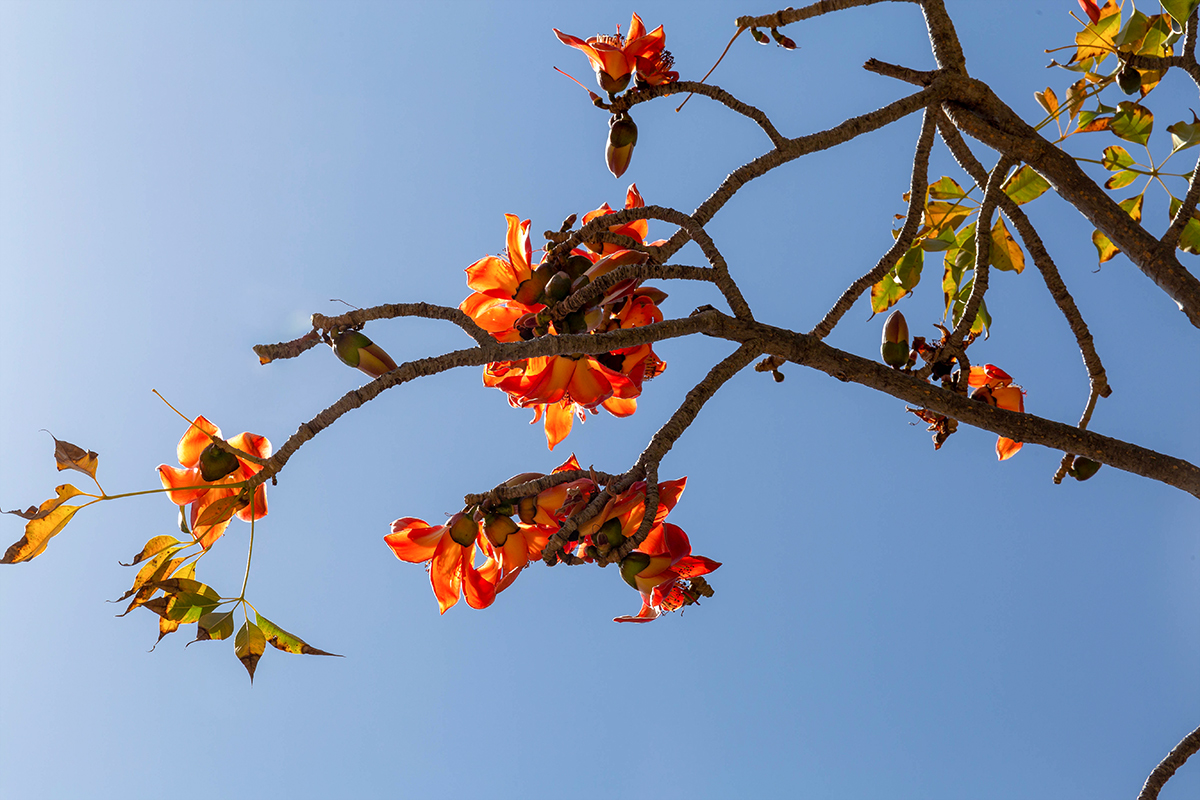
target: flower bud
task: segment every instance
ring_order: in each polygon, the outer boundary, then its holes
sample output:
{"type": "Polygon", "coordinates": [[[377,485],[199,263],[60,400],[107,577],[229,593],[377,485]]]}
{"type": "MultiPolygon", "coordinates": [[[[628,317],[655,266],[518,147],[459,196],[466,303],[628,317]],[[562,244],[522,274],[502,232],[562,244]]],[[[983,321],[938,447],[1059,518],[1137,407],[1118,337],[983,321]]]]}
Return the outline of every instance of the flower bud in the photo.
{"type": "Polygon", "coordinates": [[[478,523],[467,514],[460,512],[450,518],[447,524],[449,534],[456,543],[464,547],[470,546],[476,539],[479,533],[478,523]]]}
{"type": "Polygon", "coordinates": [[[769,44],[769,39],[767,35],[755,28],[751,28],[751,34],[755,41],[761,44],[765,45],[769,44]]]}
{"type": "Polygon", "coordinates": [[[593,263],[590,259],[581,255],[572,255],[566,262],[563,268],[573,279],[580,277],[590,269],[593,263]]]}
{"type": "Polygon", "coordinates": [[[220,448],[215,443],[211,443],[201,451],[199,458],[199,466],[202,478],[207,482],[216,481],[236,471],[239,466],[239,462],[235,455],[220,448]]]}
{"type": "Polygon", "coordinates": [[[605,154],[607,167],[615,177],[620,178],[628,168],[632,157],[632,153],[638,137],[637,127],[628,114],[613,115],[610,121],[610,131],[608,137],[605,154]]]}
{"type": "Polygon", "coordinates": [[[618,547],[626,540],[620,520],[615,518],[607,521],[593,537],[593,541],[600,547],[614,548],[618,547]]]}
{"type": "Polygon", "coordinates": [[[484,517],[483,530],[489,541],[496,547],[503,547],[509,535],[519,530],[519,526],[508,516],[488,514],[484,517]]]}
{"type": "Polygon", "coordinates": [[[566,315],[563,320],[563,325],[566,333],[573,334],[582,334],[587,332],[588,328],[584,310],[579,310],[566,315]]]}
{"type": "Polygon", "coordinates": [[[641,296],[648,297],[656,306],[661,305],[663,301],[669,297],[667,293],[656,287],[641,287],[634,291],[634,297],[641,296]]]}
{"type": "Polygon", "coordinates": [[[521,282],[513,296],[516,301],[525,305],[531,305],[537,302],[554,271],[553,267],[548,264],[541,264],[526,281],[521,282]]]}
{"type": "Polygon", "coordinates": [[[385,351],[360,332],[352,330],[344,330],[332,335],[331,346],[339,360],[349,366],[357,368],[372,378],[376,378],[396,368],[396,363],[385,351]]]}
{"type": "Polygon", "coordinates": [[[1084,481],[1095,475],[1101,466],[1101,463],[1082,457],[1076,457],[1071,468],[1069,469],[1068,474],[1080,481],[1084,481]]]}
{"type": "Polygon", "coordinates": [[[1117,76],[1117,82],[1119,87],[1125,94],[1132,95],[1140,89],[1142,80],[1140,72],[1135,68],[1129,65],[1127,65],[1120,70],[1117,76]]]}
{"type": "Polygon", "coordinates": [[[887,319],[883,328],[882,337],[881,351],[883,362],[896,369],[904,367],[908,363],[910,352],[908,337],[908,328],[905,319],[900,311],[894,311],[887,319]]]}
{"type": "Polygon", "coordinates": [[[519,499],[517,506],[517,511],[519,519],[526,524],[533,524],[538,511],[536,494],[525,497],[519,499]]]}
{"type": "Polygon", "coordinates": [[[626,88],[631,78],[631,72],[615,78],[602,70],[597,70],[596,73],[598,83],[602,89],[611,95],[619,92],[626,88]]]}
{"type": "Polygon", "coordinates": [[[638,551],[630,552],[620,563],[620,570],[622,578],[633,588],[637,590],[636,576],[650,564],[651,559],[649,555],[638,551]]]}
{"type": "Polygon", "coordinates": [[[556,303],[567,297],[571,291],[572,280],[569,274],[563,271],[559,271],[552,277],[546,285],[545,294],[549,300],[556,303]]]}

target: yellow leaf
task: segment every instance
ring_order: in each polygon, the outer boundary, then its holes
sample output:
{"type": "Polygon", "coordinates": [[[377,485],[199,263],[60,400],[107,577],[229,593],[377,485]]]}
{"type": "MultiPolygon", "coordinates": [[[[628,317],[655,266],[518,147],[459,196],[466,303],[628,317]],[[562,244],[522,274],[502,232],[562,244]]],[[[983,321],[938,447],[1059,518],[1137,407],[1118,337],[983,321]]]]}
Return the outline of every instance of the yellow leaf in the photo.
{"type": "Polygon", "coordinates": [[[1025,259],[1023,253],[1007,228],[1002,217],[998,216],[991,232],[992,244],[990,254],[990,263],[999,270],[1021,273],[1025,266],[1025,259]]]}
{"type": "Polygon", "coordinates": [[[255,624],[246,620],[235,636],[235,654],[242,663],[248,672],[252,682],[257,663],[265,650],[266,640],[262,630],[255,624]]]}
{"type": "Polygon", "coordinates": [[[26,525],[24,536],[18,541],[9,547],[0,563],[17,563],[33,559],[44,551],[50,538],[58,534],[68,523],[81,506],[72,506],[62,505],[63,501],[83,493],[67,483],[56,488],[57,497],[44,502],[26,525]]]}

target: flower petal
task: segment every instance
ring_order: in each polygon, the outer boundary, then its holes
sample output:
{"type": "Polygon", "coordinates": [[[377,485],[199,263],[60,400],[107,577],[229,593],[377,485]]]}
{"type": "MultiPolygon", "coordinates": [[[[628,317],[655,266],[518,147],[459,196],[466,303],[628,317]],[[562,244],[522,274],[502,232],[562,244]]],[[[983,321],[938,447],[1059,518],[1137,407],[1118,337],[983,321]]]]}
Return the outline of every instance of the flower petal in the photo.
{"type": "Polygon", "coordinates": [[[197,466],[201,452],[212,443],[209,435],[221,437],[221,430],[202,416],[198,416],[182,437],[177,446],[177,456],[180,464],[185,467],[193,467],[197,466]]]}

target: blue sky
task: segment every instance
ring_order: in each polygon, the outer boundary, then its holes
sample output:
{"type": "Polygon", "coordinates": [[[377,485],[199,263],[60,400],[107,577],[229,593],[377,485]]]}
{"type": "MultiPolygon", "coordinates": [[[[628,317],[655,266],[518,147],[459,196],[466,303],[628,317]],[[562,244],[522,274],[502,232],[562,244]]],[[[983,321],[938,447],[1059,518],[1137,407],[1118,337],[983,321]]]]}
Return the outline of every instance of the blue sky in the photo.
{"type": "MultiPolygon", "coordinates": [[[[213,797],[558,797],[1123,798],[1135,796],[1148,772],[1200,718],[1200,546],[1194,497],[1109,468],[1087,483],[1051,484],[1059,454],[1035,446],[998,465],[991,433],[962,429],[939,453],[900,402],[792,365],[782,385],[751,371],[730,381],[662,464],[662,478],[690,477],[673,517],[701,553],[721,561],[711,601],[648,626],[615,626],[612,616],[636,612],[639,600],[612,569],[533,567],[486,612],[457,606],[441,618],[422,568],[397,561],[381,540],[397,516],[436,520],[513,473],[553,468],[572,452],[602,471],[621,472],[728,345],[703,339],[660,345],[669,370],[648,386],[632,419],[592,418],[556,450],[470,368],[392,390],[305,445],[281,475],[257,535],[248,595],[265,616],[344,660],[265,654],[252,687],[227,642],[185,647],[183,631],[147,654],[157,630],[148,611],[113,618],[133,571],[120,566],[151,536],[174,530],[175,510],[158,495],[88,508],[35,561],[0,573],[0,794],[20,798],[213,797]]],[[[585,58],[554,40],[551,27],[582,36],[627,25],[631,10],[665,31],[683,78],[699,79],[724,47],[738,15],[776,10],[728,3],[644,3],[636,7],[543,3],[85,3],[0,2],[0,508],[40,503],[59,482],[45,429],[100,453],[100,477],[108,492],[153,488],[184,427],[150,390],[234,433],[249,430],[279,442],[363,379],[323,349],[263,368],[249,348],[302,335],[310,313],[415,299],[455,306],[467,293],[462,269],[504,245],[504,212],[532,218],[535,235],[638,186],[648,202],[692,210],[730,171],[769,147],[759,128],[703,98],[640,105],[634,164],[619,182],[603,166],[606,119],[553,65],[591,82],[585,58]]],[[[805,331],[890,244],[920,122],[915,116],[835,150],[800,160],[745,188],[708,227],[760,320],[805,331]]],[[[1087,221],[1050,193],[1028,207],[1091,327],[1114,388],[1092,429],[1196,462],[1196,330],[1123,255],[1098,270],[1087,221]]],[[[787,136],[817,131],[907,94],[909,88],[859,68],[869,56],[924,69],[933,67],[918,10],[893,3],[789,27],[796,53],[739,40],[712,80],[767,113],[787,136]]],[[[1029,411],[1072,423],[1086,400],[1086,373],[1067,329],[1033,269],[994,276],[988,301],[995,327],[971,356],[1004,367],[1026,390],[1029,411]]],[[[1027,119],[1041,118],[1032,92],[1070,83],[1042,50],[1072,42],[1074,2],[948,3],[973,71],[1027,119]]],[[[367,333],[401,362],[470,344],[447,323],[400,320],[369,325],[367,333]]],[[[200,576],[230,595],[242,579],[248,526],[237,523],[200,566],[200,576]]],[[[828,340],[864,356],[877,352],[880,324],[860,302],[828,340]]],[[[1174,75],[1153,95],[1157,134],[1195,103],[1195,86],[1174,75]]],[[[915,334],[933,335],[942,299],[934,278],[901,304],[915,334]]],[[[720,299],[705,288],[667,284],[670,317],[720,299]]],[[[1195,797],[1200,765],[1187,765],[1162,798],[1195,797]]],[[[1152,231],[1166,227],[1166,199],[1151,190],[1144,214],[1152,231]]],[[[1071,151],[1094,159],[1112,138],[1072,142],[1071,151]]],[[[962,178],[939,143],[930,170],[962,178]]],[[[20,537],[20,519],[2,518],[4,545],[20,537]]],[[[691,246],[675,262],[702,263],[691,246]]]]}

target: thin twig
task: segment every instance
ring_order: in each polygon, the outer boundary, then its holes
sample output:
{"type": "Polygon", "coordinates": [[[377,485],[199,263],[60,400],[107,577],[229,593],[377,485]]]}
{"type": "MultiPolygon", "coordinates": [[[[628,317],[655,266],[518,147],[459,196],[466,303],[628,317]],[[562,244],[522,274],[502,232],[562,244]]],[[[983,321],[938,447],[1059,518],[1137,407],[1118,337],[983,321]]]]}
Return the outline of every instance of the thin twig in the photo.
{"type": "Polygon", "coordinates": [[[643,88],[625,94],[619,97],[612,103],[610,111],[615,114],[626,111],[636,105],[658,98],[686,92],[703,95],[758,123],[776,148],[787,140],[776,128],[766,114],[759,109],[739,100],[728,92],[716,85],[690,81],[677,81],[661,85],[643,88]]]}
{"type": "Polygon", "coordinates": [[[903,227],[892,247],[887,251],[874,268],[859,278],[847,288],[827,314],[811,331],[811,335],[823,339],[830,333],[844,314],[848,312],[863,292],[883,279],[910,248],[921,221],[924,209],[928,184],[928,164],[936,127],[934,114],[927,109],[923,119],[914,159],[910,187],[909,207],[903,227]]]}

